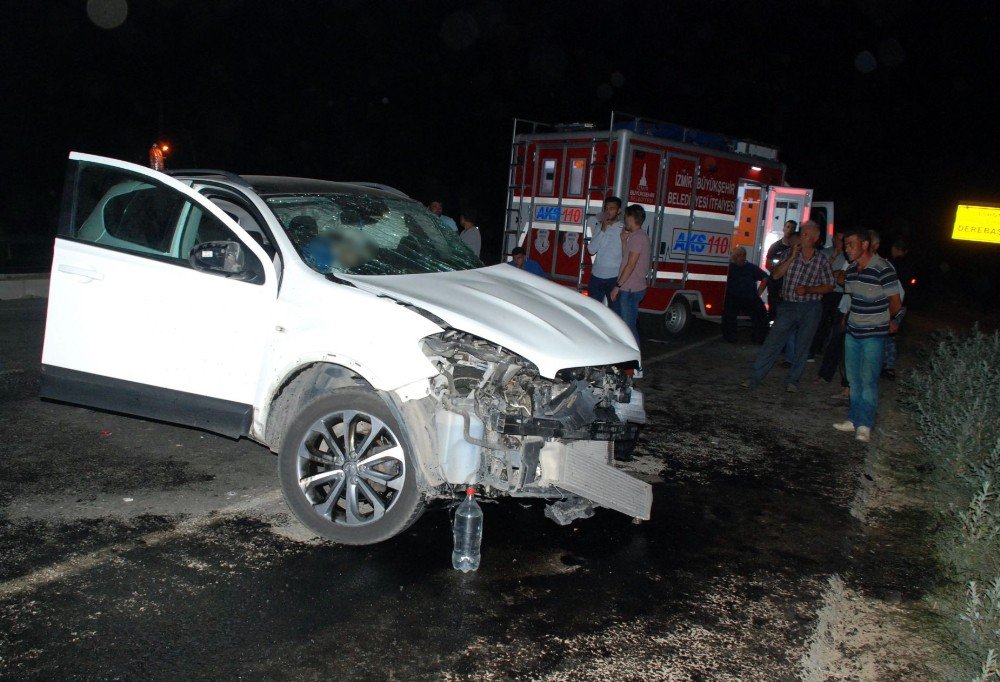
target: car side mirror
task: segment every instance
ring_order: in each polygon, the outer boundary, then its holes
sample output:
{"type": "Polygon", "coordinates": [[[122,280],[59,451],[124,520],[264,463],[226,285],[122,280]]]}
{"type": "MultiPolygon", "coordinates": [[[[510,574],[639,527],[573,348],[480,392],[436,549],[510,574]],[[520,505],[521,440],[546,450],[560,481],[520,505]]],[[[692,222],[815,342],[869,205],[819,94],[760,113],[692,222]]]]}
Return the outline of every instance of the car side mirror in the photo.
{"type": "Polygon", "coordinates": [[[214,241],[197,244],[193,247],[189,256],[189,262],[195,270],[209,272],[239,279],[252,279],[254,274],[247,270],[245,252],[241,243],[233,241],[214,241]]]}

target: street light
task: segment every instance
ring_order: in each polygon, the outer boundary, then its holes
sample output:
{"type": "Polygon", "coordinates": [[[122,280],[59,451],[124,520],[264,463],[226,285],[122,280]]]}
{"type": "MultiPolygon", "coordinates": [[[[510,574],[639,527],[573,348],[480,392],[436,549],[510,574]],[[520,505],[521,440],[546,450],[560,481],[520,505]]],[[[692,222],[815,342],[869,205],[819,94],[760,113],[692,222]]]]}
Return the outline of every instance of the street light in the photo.
{"type": "Polygon", "coordinates": [[[156,142],[151,147],[149,153],[149,165],[153,170],[163,171],[165,167],[165,157],[170,150],[169,144],[162,142],[156,142]]]}

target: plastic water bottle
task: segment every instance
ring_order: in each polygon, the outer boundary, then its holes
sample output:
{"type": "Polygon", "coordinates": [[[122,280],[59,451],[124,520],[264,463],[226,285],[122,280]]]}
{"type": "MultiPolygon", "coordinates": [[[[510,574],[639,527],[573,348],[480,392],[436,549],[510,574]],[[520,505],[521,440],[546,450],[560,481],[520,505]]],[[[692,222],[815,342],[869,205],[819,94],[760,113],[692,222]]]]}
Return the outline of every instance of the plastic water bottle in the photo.
{"type": "Polygon", "coordinates": [[[477,570],[480,563],[480,546],[482,537],[483,513],[475,498],[476,490],[473,486],[466,490],[467,495],[458,508],[456,512],[453,525],[454,545],[452,560],[454,569],[468,572],[477,570]]]}

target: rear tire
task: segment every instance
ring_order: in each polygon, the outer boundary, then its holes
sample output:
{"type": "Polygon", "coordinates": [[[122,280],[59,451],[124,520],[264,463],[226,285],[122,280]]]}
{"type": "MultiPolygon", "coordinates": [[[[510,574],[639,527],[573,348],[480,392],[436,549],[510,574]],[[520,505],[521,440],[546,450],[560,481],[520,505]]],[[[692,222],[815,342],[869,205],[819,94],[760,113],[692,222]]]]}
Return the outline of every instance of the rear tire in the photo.
{"type": "Polygon", "coordinates": [[[677,337],[683,335],[691,325],[692,315],[688,301],[683,295],[675,295],[664,315],[664,329],[669,337],[677,337]]]}
{"type": "Polygon", "coordinates": [[[325,538],[343,544],[361,545],[378,543],[401,533],[418,519],[424,508],[424,500],[418,488],[410,444],[403,437],[403,430],[384,401],[371,390],[348,388],[331,392],[310,403],[293,419],[283,440],[278,460],[279,477],[283,494],[290,509],[308,529],[325,538]]]}

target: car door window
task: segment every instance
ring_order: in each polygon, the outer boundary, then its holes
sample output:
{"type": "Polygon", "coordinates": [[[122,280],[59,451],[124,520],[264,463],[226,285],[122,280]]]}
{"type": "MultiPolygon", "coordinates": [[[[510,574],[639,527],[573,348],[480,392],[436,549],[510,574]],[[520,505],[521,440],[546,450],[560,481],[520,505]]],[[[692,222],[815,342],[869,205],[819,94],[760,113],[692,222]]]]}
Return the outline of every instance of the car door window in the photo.
{"type": "Polygon", "coordinates": [[[245,230],[250,237],[257,243],[272,260],[278,268],[280,260],[276,249],[268,235],[261,225],[261,221],[243,205],[237,203],[233,200],[210,194],[205,194],[209,199],[245,230]]]}
{"type": "MultiPolygon", "coordinates": [[[[169,262],[190,268],[189,256],[196,245],[208,242],[241,242],[234,232],[213,215],[175,190],[146,177],[120,169],[79,161],[75,176],[75,191],[72,206],[60,223],[60,235],[66,237],[169,262]]],[[[263,283],[264,270],[257,256],[244,245],[242,251],[248,269],[253,275],[248,281],[263,283]]]]}
{"type": "Polygon", "coordinates": [[[101,245],[147,255],[170,256],[178,222],[188,202],[176,191],[123,171],[82,164],[77,175],[75,209],[70,221],[61,231],[71,237],[101,245]]]}
{"type": "MultiPolygon", "coordinates": [[[[191,253],[202,245],[211,242],[231,242],[242,243],[233,231],[226,226],[216,217],[199,206],[191,205],[185,217],[178,248],[179,254],[186,262],[191,253]]],[[[256,255],[244,246],[242,250],[247,270],[252,275],[246,280],[258,284],[264,282],[264,269],[256,255]]]]}

